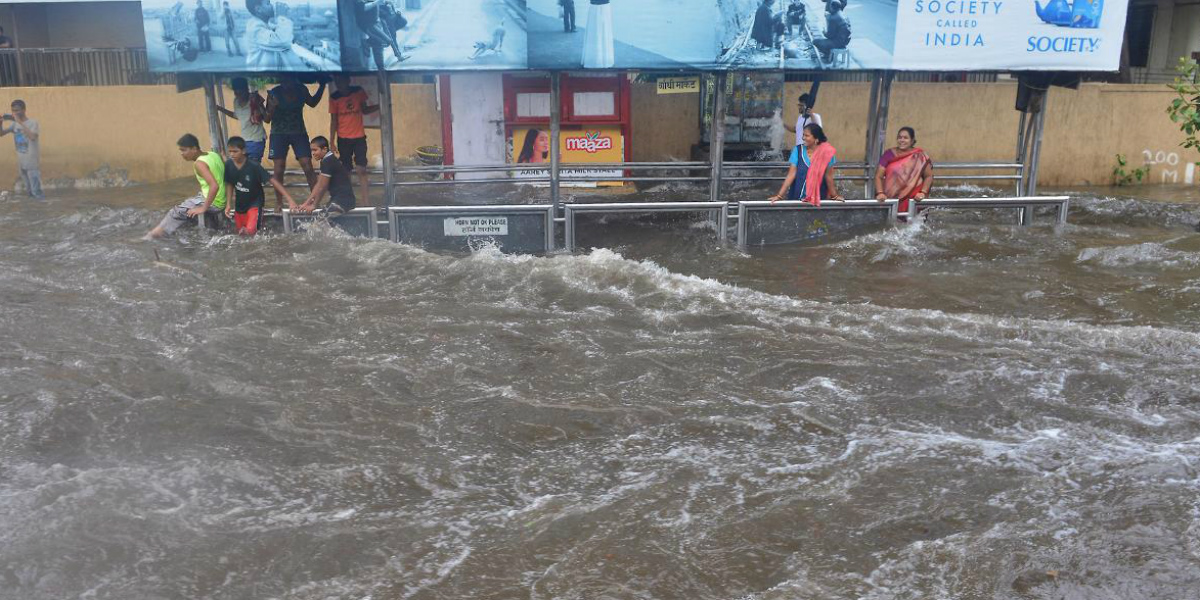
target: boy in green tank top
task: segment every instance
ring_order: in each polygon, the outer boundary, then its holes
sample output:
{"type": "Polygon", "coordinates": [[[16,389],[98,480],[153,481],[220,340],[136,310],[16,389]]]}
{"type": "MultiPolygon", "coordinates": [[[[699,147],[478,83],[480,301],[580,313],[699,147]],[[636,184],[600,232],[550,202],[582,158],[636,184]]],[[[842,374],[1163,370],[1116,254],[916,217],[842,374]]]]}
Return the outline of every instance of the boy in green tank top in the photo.
{"type": "Polygon", "coordinates": [[[193,164],[193,171],[200,188],[199,194],[184,201],[170,210],[159,224],[145,235],[145,239],[156,239],[172,233],[184,224],[209,211],[222,212],[226,204],[224,180],[224,160],[218,153],[202,151],[198,138],[190,133],[182,136],[177,143],[181,158],[193,164]]]}

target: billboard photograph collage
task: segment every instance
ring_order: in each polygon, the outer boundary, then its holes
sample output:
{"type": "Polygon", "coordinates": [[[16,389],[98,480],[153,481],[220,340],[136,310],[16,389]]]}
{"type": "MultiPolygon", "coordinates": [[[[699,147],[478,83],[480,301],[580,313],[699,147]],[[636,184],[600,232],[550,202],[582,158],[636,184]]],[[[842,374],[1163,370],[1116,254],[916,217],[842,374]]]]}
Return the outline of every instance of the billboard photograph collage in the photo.
{"type": "Polygon", "coordinates": [[[152,70],[170,72],[389,71],[478,71],[624,69],[691,70],[792,70],[1055,69],[1110,70],[1119,60],[1125,6],[1118,4],[1105,11],[1104,0],[1051,0],[1029,4],[991,0],[142,0],[144,28],[152,70]]]}

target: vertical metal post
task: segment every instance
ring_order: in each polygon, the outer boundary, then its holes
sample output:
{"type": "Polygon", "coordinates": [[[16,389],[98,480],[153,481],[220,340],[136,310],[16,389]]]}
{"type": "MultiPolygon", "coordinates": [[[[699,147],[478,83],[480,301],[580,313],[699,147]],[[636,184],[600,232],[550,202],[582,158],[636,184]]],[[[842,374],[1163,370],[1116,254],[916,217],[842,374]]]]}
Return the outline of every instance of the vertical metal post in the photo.
{"type": "Polygon", "coordinates": [[[550,132],[550,182],[551,202],[553,206],[554,217],[558,219],[561,209],[560,184],[560,165],[561,157],[560,153],[561,119],[561,73],[553,70],[550,74],[551,81],[550,132]]]}
{"type": "Polygon", "coordinates": [[[1016,155],[1015,162],[1020,163],[1024,163],[1026,151],[1026,134],[1025,130],[1027,125],[1028,113],[1023,111],[1020,114],[1017,134],[1016,155]]]}
{"type": "Polygon", "coordinates": [[[12,26],[13,30],[13,46],[17,48],[16,55],[17,77],[17,87],[24,86],[23,47],[19,35],[19,22],[20,20],[15,6],[12,12],[13,18],[12,26]]]}
{"type": "Polygon", "coordinates": [[[875,150],[873,146],[876,136],[877,112],[878,114],[880,89],[882,84],[882,77],[878,72],[873,74],[869,98],[867,130],[866,134],[864,156],[864,174],[866,178],[864,185],[864,196],[868,198],[874,198],[874,194],[870,193],[873,187],[873,174],[870,166],[872,161],[870,157],[874,154],[875,150]]]}
{"type": "Polygon", "coordinates": [[[721,191],[725,134],[726,98],[727,72],[717,72],[714,77],[713,114],[711,129],[710,154],[710,201],[721,202],[721,191]]]}
{"type": "Polygon", "coordinates": [[[224,155],[224,140],[222,136],[221,128],[216,109],[215,93],[214,89],[213,78],[206,76],[203,83],[204,87],[206,109],[212,150],[224,155]]]}
{"type": "Polygon", "coordinates": [[[384,186],[384,206],[389,207],[395,204],[395,162],[393,108],[390,80],[386,72],[380,68],[378,75],[378,83],[380,106],[380,123],[384,186]]]}
{"type": "Polygon", "coordinates": [[[1022,165],[1019,175],[1021,176],[1016,182],[1015,196],[1022,196],[1024,174],[1025,176],[1024,167],[1026,151],[1026,127],[1028,116],[1027,112],[1021,111],[1018,125],[1015,163],[1022,165]]]}
{"type": "Polygon", "coordinates": [[[1037,195],[1037,181],[1041,147],[1043,137],[1048,95],[1046,90],[1037,91],[1036,98],[1037,112],[1033,118],[1032,131],[1029,141],[1030,147],[1027,167],[1028,173],[1025,195],[1032,196],[1037,195]]]}
{"type": "MultiPolygon", "coordinates": [[[[221,108],[227,108],[225,101],[223,87],[219,78],[214,78],[214,86],[216,105],[221,108]]],[[[221,111],[217,111],[219,116],[222,132],[226,135],[222,136],[227,139],[231,131],[229,127],[228,118],[226,114],[221,111]]]]}
{"type": "Polygon", "coordinates": [[[875,188],[874,167],[886,144],[890,106],[890,96],[895,73],[888,71],[880,75],[880,83],[873,125],[874,131],[874,138],[868,142],[868,154],[865,161],[866,167],[866,198],[873,199],[877,192],[875,188]]]}

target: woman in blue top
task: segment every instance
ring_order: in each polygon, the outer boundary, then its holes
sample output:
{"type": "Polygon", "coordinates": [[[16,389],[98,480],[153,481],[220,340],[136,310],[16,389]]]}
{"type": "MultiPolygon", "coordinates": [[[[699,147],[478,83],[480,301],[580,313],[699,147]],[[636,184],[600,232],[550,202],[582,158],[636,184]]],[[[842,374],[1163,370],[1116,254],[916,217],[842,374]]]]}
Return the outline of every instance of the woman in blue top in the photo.
{"type": "Polygon", "coordinates": [[[839,194],[834,180],[836,159],[836,150],[831,146],[820,125],[810,123],[804,127],[801,144],[794,148],[789,159],[791,166],[778,194],[769,198],[773,202],[784,199],[795,200],[804,200],[819,205],[820,199],[825,198],[840,201],[844,198],[839,194]],[[819,195],[808,191],[808,185],[817,186],[819,181],[819,195]]]}

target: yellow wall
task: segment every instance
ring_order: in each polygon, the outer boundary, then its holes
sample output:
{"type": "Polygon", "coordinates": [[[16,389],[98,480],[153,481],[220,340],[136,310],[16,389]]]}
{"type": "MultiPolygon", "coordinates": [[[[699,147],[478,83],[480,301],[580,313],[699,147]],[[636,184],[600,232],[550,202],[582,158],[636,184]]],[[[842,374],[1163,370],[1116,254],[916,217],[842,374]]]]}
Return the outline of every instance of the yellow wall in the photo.
{"type": "MultiPolygon", "coordinates": [[[[27,103],[29,116],[38,120],[41,130],[42,171],[44,180],[86,177],[104,165],[126,171],[131,181],[152,182],[190,175],[189,166],[179,158],[175,143],[182,133],[194,133],[207,145],[210,140],[202,90],[178,94],[172,86],[115,86],[107,87],[34,88],[6,88],[5,106],[10,99],[22,98],[27,103]]],[[[432,85],[393,85],[393,117],[396,124],[395,139],[397,157],[401,160],[412,155],[419,145],[440,144],[441,127],[432,85]]],[[[10,138],[0,138],[0,188],[9,188],[16,175],[16,161],[10,138]]],[[[311,135],[328,135],[330,122],[327,103],[324,99],[317,108],[306,111],[306,123],[311,135]]],[[[368,143],[373,157],[380,153],[379,130],[368,130],[368,143]]],[[[231,136],[240,133],[236,119],[228,119],[231,136]]],[[[226,103],[232,103],[232,93],[225,89],[226,103]]]]}
{"type": "Polygon", "coordinates": [[[631,90],[632,131],[633,157],[634,161],[691,160],[691,147],[701,139],[699,94],[674,94],[658,95],[655,84],[633,84],[631,90]]]}
{"type": "MultiPolygon", "coordinates": [[[[1174,95],[1165,86],[1085,84],[1078,90],[1052,88],[1049,99],[1039,178],[1040,185],[1102,185],[1110,183],[1116,153],[1127,155],[1135,167],[1158,156],[1174,164],[1153,165],[1150,181],[1183,182],[1183,164],[1189,156],[1178,144],[1183,136],[1164,111],[1174,95]]],[[[1014,110],[1016,87],[1012,82],[970,84],[941,84],[895,83],[890,110],[888,142],[894,140],[894,133],[900,126],[911,126],[917,131],[919,144],[937,161],[956,162],[1015,159],[1019,113],[1014,110]]],[[[817,111],[821,114],[827,133],[843,157],[858,159],[864,155],[869,84],[829,83],[820,88],[817,111]]],[[[795,98],[808,89],[807,84],[787,84],[784,121],[794,124],[796,117],[795,98]]],[[[1200,160],[1200,153],[1190,153],[1192,161],[1200,160]]]]}
{"type": "MultiPolygon", "coordinates": [[[[179,159],[174,143],[181,133],[192,132],[207,143],[209,139],[201,90],[178,95],[170,86],[133,86],[125,87],[7,88],[6,98],[23,98],[42,127],[42,173],[45,180],[85,177],[104,165],[127,171],[131,181],[151,182],[190,175],[188,165],[179,159]]],[[[1182,136],[1164,112],[1172,94],[1166,87],[1089,84],[1077,91],[1056,89],[1051,92],[1041,171],[1041,185],[1108,184],[1117,152],[1127,155],[1136,167],[1147,160],[1163,162],[1152,169],[1151,181],[1183,181],[1188,154],[1177,146],[1182,136]]],[[[1011,83],[986,84],[895,84],[890,130],[909,124],[917,130],[920,144],[938,161],[1013,160],[1018,115],[1013,108],[1016,87],[1011,83]]],[[[652,86],[636,85],[633,94],[633,142],[636,161],[688,159],[692,147],[699,139],[699,95],[656,95],[652,86]]],[[[393,84],[396,153],[399,161],[408,162],[419,145],[441,145],[441,116],[437,109],[436,86],[424,84],[393,84]]],[[[822,86],[818,107],[831,140],[846,160],[862,159],[869,84],[829,83],[822,86]]],[[[8,188],[15,177],[15,154],[8,139],[0,139],[0,187],[8,188]]],[[[326,103],[305,113],[311,135],[327,135],[330,124],[326,103]]],[[[784,119],[795,122],[795,97],[808,86],[788,84],[784,119]]],[[[372,156],[379,154],[378,131],[368,134],[372,156]]],[[[238,133],[237,121],[230,119],[231,133],[238,133]]]]}

